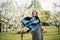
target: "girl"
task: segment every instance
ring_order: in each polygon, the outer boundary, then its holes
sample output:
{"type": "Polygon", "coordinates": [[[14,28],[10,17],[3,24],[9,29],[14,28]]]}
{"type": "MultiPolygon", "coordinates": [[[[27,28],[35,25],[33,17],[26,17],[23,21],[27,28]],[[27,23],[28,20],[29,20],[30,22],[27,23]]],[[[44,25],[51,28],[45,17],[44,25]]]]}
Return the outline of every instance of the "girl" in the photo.
{"type": "MultiPolygon", "coordinates": [[[[35,31],[32,32],[32,40],[43,40],[43,34],[42,36],[43,32],[42,34],[42,28],[40,24],[39,23],[35,31]]],[[[37,16],[38,18],[38,13],[35,9],[32,13],[32,17],[33,17],[37,16]]]]}
{"type": "Polygon", "coordinates": [[[38,13],[35,9],[32,13],[32,17],[25,17],[22,21],[23,25],[29,28],[29,30],[27,30],[27,33],[32,32],[32,40],[43,40],[42,29],[41,25],[39,24],[41,23],[38,16],[38,13]]]}

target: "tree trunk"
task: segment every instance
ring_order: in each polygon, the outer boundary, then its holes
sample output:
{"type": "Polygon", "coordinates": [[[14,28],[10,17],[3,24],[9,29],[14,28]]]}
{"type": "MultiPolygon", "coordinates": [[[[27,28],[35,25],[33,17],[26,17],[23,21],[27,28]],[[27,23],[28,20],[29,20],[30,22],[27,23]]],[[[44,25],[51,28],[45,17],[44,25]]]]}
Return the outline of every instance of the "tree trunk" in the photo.
{"type": "Polygon", "coordinates": [[[4,25],[3,27],[3,33],[4,31],[4,25]]]}
{"type": "Polygon", "coordinates": [[[8,31],[8,27],[6,27],[6,33],[8,31]]]}
{"type": "Polygon", "coordinates": [[[1,25],[0,27],[0,33],[1,31],[1,25]]]}
{"type": "Polygon", "coordinates": [[[43,34],[41,29],[42,29],[40,25],[39,25],[36,30],[32,33],[32,40],[43,40],[43,34]]]}
{"type": "Polygon", "coordinates": [[[58,34],[60,34],[60,26],[58,26],[58,34]]]}
{"type": "Polygon", "coordinates": [[[1,29],[1,22],[0,25],[0,32],[2,32],[1,29]]]}

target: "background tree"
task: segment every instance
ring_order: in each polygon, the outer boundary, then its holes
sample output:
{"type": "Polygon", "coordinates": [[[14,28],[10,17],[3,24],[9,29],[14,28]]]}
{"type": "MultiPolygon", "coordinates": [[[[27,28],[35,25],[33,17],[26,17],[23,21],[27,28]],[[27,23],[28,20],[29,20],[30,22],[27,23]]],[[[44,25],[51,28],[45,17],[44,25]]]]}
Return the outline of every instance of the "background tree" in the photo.
{"type": "Polygon", "coordinates": [[[58,28],[58,34],[60,34],[60,11],[57,10],[57,8],[60,8],[60,5],[59,5],[55,3],[53,3],[53,9],[54,7],[53,12],[53,14],[51,16],[51,23],[58,28]]]}
{"type": "MultiPolygon", "coordinates": [[[[11,23],[15,20],[18,22],[14,25],[17,25],[20,19],[19,20],[20,16],[20,8],[16,8],[18,7],[16,6],[17,4],[12,1],[13,0],[8,0],[7,2],[1,3],[0,8],[2,13],[1,14],[1,20],[3,21],[5,21],[1,23],[4,23],[5,22],[6,28],[6,32],[10,24],[13,24],[11,23]],[[15,6],[14,4],[15,4],[16,4],[15,6]]],[[[4,27],[5,27],[5,26],[4,25],[4,27]]],[[[12,27],[13,27],[13,26],[12,25],[12,27]]]]}

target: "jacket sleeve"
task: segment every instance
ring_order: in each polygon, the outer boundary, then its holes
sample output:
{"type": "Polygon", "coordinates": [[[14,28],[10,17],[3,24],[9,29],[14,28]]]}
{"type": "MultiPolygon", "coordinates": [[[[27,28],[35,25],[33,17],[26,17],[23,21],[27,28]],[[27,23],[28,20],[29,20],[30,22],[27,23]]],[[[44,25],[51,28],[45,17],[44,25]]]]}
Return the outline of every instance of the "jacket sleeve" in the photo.
{"type": "Polygon", "coordinates": [[[30,23],[31,17],[26,17],[21,20],[24,26],[29,27],[30,23]]]}

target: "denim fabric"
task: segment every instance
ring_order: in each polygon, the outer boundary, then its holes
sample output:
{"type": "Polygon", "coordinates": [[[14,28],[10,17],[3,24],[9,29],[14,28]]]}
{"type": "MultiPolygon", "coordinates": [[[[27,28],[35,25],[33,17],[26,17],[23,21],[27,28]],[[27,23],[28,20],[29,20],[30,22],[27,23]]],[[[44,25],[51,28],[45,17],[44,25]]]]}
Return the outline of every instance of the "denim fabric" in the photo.
{"type": "Polygon", "coordinates": [[[39,18],[37,16],[35,17],[26,17],[23,19],[22,20],[23,25],[29,28],[33,31],[36,30],[37,27],[40,22],[39,18]]]}

